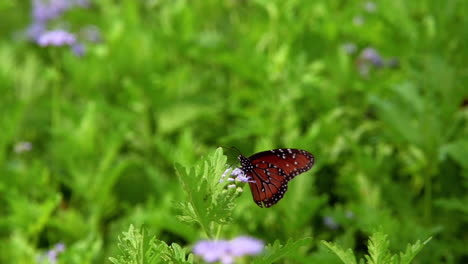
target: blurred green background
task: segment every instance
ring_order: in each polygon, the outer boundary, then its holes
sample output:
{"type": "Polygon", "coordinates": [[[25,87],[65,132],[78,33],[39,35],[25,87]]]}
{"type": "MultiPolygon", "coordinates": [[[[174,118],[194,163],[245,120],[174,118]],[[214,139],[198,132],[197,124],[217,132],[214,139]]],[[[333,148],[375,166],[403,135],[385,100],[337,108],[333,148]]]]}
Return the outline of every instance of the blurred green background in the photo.
{"type": "MultiPolygon", "coordinates": [[[[273,208],[261,209],[254,204],[247,186],[234,211],[233,222],[224,228],[221,236],[229,238],[245,233],[269,243],[312,236],[314,242],[284,263],[340,263],[339,259],[320,244],[320,240],[333,241],[362,255],[366,250],[367,237],[376,229],[388,234],[391,250],[402,251],[408,243],[434,237],[416,258],[414,263],[468,263],[468,106],[468,52],[468,2],[463,0],[380,1],[234,0],[163,0],[119,1],[103,0],[72,8],[46,24],[49,29],[63,28],[74,33],[91,25],[100,31],[100,41],[85,43],[86,51],[80,57],[68,47],[41,47],[24,35],[33,21],[30,1],[1,1],[0,9],[0,263],[41,263],[40,256],[57,243],[64,243],[66,248],[58,259],[59,263],[109,263],[108,257],[117,253],[117,237],[131,224],[144,227],[158,239],[188,247],[205,236],[199,228],[177,221],[174,203],[185,199],[174,169],[176,163],[190,167],[220,146],[235,146],[247,156],[259,151],[283,147],[306,149],[318,159],[313,169],[291,181],[286,197],[273,208]]],[[[237,166],[236,152],[225,148],[230,164],[237,166]]]]}

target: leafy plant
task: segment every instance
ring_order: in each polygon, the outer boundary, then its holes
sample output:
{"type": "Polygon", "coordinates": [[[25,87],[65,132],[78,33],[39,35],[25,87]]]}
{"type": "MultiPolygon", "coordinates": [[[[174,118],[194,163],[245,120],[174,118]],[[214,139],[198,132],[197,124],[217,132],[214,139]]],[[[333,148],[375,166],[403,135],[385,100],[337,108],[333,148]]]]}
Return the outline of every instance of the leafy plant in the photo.
{"type": "Polygon", "coordinates": [[[158,240],[154,237],[149,240],[145,235],[145,231],[136,229],[131,224],[127,232],[123,232],[122,236],[119,236],[118,246],[121,253],[116,257],[110,257],[109,260],[115,264],[146,264],[169,263],[186,264],[193,263],[193,255],[186,252],[187,250],[175,243],[169,246],[165,242],[158,240]]]}
{"type": "MultiPolygon", "coordinates": [[[[392,254],[389,250],[389,241],[386,235],[381,232],[376,232],[370,237],[368,245],[368,253],[364,259],[359,259],[360,264],[368,263],[366,264],[409,264],[418,253],[431,239],[431,237],[422,243],[418,240],[415,244],[407,246],[406,251],[399,254],[392,254]]],[[[351,249],[344,250],[339,246],[334,243],[323,241],[321,242],[337,255],[344,264],[357,264],[355,255],[351,249]]]]}

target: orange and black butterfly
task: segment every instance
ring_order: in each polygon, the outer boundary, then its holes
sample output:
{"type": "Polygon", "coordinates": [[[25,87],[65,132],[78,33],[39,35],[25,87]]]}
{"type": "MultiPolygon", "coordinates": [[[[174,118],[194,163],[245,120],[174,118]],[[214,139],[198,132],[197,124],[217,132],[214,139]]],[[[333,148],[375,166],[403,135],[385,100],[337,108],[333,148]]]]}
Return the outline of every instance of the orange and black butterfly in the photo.
{"type": "Polygon", "coordinates": [[[305,150],[295,149],[289,149],[277,149],[260,152],[249,157],[248,158],[242,155],[237,156],[241,163],[241,170],[251,179],[249,183],[254,201],[261,207],[271,207],[282,199],[288,187],[288,182],[296,176],[311,169],[315,161],[314,156],[305,150]]]}

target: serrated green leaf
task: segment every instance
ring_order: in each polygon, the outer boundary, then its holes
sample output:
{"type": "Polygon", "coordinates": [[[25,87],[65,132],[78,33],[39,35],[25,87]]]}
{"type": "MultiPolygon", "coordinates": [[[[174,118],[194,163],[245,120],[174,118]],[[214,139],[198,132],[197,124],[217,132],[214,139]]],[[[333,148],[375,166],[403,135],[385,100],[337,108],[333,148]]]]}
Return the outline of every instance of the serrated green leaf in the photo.
{"type": "Polygon", "coordinates": [[[433,237],[429,237],[428,239],[421,243],[419,239],[414,245],[408,244],[408,245],[405,252],[400,253],[400,259],[399,263],[402,264],[410,264],[413,259],[419,252],[432,238],[433,237]]]}
{"type": "Polygon", "coordinates": [[[274,263],[283,258],[294,255],[297,251],[299,247],[304,246],[309,244],[310,245],[312,241],[312,238],[306,238],[295,241],[289,240],[285,245],[281,245],[277,239],[273,245],[267,246],[266,250],[266,254],[255,259],[252,263],[257,264],[267,264],[274,263]]]}
{"type": "Polygon", "coordinates": [[[390,263],[391,259],[391,256],[389,252],[389,242],[386,235],[381,232],[376,232],[370,238],[368,247],[369,255],[364,256],[367,260],[367,263],[372,264],[385,264],[390,263]]]}
{"type": "Polygon", "coordinates": [[[352,250],[350,249],[345,250],[340,247],[337,245],[336,244],[325,241],[322,241],[322,243],[326,246],[332,251],[340,258],[343,263],[348,264],[357,264],[355,256],[352,250]]]}
{"type": "Polygon", "coordinates": [[[226,190],[220,182],[220,177],[226,169],[226,162],[227,158],[223,154],[220,147],[214,153],[206,158],[201,160],[198,165],[190,168],[184,168],[180,166],[176,165],[177,174],[180,181],[187,196],[187,201],[180,203],[178,207],[181,214],[177,217],[181,220],[189,222],[197,222],[209,237],[214,237],[214,227],[213,223],[218,224],[225,224],[231,222],[231,213],[234,206],[233,200],[240,195],[234,189],[226,190]]]}

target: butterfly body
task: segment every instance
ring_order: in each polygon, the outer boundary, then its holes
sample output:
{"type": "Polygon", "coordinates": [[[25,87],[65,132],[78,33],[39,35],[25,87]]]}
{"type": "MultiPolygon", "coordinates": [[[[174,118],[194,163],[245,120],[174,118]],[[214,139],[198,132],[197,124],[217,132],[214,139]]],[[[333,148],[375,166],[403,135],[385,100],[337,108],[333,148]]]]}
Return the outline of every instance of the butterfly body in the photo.
{"type": "Polygon", "coordinates": [[[287,183],[296,176],[309,170],[313,165],[315,160],[312,154],[304,150],[296,149],[275,149],[272,150],[260,152],[249,157],[239,155],[238,159],[241,161],[241,169],[246,175],[252,179],[249,183],[254,201],[261,207],[271,207],[282,199],[288,187],[287,183]]]}

